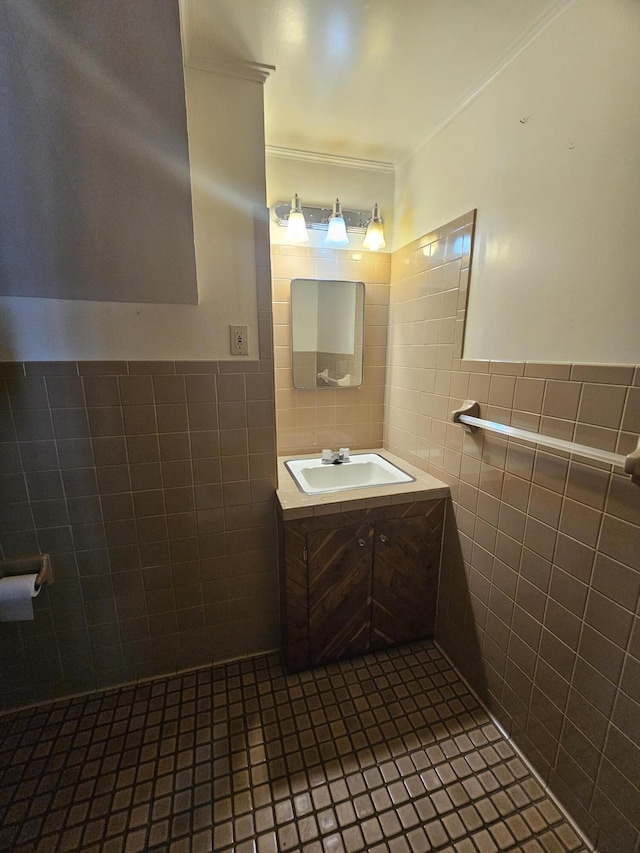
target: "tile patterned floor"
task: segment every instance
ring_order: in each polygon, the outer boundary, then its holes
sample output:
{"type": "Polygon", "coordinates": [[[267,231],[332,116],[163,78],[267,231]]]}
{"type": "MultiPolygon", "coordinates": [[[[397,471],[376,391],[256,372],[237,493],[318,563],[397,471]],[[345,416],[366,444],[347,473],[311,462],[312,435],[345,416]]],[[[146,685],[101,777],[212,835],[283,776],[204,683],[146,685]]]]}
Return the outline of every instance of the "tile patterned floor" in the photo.
{"type": "Polygon", "coordinates": [[[422,853],[429,850],[465,853],[520,850],[530,853],[582,853],[586,848],[434,645],[424,642],[286,677],[275,654],[0,716],[0,850],[27,853],[171,851],[214,851],[222,853],[333,852],[422,853]]]}

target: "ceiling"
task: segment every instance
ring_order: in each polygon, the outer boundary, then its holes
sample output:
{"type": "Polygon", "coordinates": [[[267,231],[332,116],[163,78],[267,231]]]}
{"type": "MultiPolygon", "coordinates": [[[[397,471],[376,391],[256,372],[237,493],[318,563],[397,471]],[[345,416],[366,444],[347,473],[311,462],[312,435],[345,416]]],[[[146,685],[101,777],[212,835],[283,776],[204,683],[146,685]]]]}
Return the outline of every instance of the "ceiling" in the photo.
{"type": "Polygon", "coordinates": [[[216,61],[260,63],[276,67],[265,83],[265,129],[267,146],[396,164],[430,137],[558,14],[572,0],[322,0],[183,0],[191,55],[216,61]]]}

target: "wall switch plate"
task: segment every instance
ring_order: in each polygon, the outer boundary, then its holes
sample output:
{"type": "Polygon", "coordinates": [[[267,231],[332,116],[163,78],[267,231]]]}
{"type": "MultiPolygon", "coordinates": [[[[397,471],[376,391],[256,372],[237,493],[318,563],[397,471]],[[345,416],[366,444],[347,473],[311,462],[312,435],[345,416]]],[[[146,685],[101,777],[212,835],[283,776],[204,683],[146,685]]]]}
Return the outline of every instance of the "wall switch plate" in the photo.
{"type": "Polygon", "coordinates": [[[248,355],[248,327],[245,325],[229,325],[230,335],[230,351],[231,355],[248,355]]]}

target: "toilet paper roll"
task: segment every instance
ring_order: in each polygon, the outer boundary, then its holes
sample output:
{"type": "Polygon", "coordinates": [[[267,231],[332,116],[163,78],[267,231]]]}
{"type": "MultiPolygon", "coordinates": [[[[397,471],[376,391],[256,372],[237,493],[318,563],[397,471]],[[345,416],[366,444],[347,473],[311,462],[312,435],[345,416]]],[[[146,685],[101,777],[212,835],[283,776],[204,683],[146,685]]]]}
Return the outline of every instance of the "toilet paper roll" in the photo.
{"type": "Polygon", "coordinates": [[[36,586],[37,574],[26,574],[0,578],[0,621],[13,621],[34,620],[32,599],[39,594],[40,587],[36,586]]]}

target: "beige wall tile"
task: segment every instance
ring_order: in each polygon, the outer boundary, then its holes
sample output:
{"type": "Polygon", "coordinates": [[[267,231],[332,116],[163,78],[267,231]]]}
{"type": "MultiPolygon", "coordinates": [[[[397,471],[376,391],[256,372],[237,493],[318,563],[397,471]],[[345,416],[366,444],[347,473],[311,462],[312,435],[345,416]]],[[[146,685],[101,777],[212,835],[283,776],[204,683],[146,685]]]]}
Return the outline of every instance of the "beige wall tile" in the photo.
{"type": "MultiPolygon", "coordinates": [[[[264,566],[274,588],[276,559],[273,537],[263,533],[272,507],[275,446],[273,426],[250,430],[229,428],[219,433],[216,376],[223,401],[220,406],[223,425],[246,424],[247,413],[265,423],[273,419],[273,380],[252,372],[222,374],[214,363],[134,363],[86,365],[85,375],[89,401],[98,404],[87,410],[71,374],[54,372],[50,378],[54,402],[75,405],[53,410],[55,424],[71,426],[55,413],[83,413],[88,438],[59,440],[55,461],[48,480],[39,471],[30,472],[25,486],[33,491],[33,522],[47,526],[40,535],[41,545],[59,548],[64,541],[53,542],[50,524],[73,522],[73,537],[64,547],[69,552],[75,547],[84,582],[85,603],[72,612],[76,623],[97,630],[95,600],[99,582],[104,596],[103,613],[110,603],[114,618],[109,623],[109,643],[128,646],[132,622],[136,621],[137,641],[157,650],[159,634],[177,649],[183,643],[196,645],[192,632],[202,629],[202,584],[199,559],[225,561],[225,538],[241,530],[243,541],[229,540],[229,548],[261,549],[267,556],[264,566]],[[253,444],[257,433],[260,464],[252,467],[253,476],[261,475],[250,488],[248,446],[253,444]],[[257,401],[245,404],[245,388],[250,388],[257,401]],[[142,584],[143,577],[155,578],[146,594],[142,584]],[[60,462],[75,466],[60,471],[60,462]],[[218,514],[206,520],[203,513],[218,514]],[[268,492],[258,484],[267,482],[268,492]],[[181,567],[190,567],[186,577],[181,567]]],[[[105,676],[89,654],[84,662],[74,659],[73,668],[83,667],[84,687],[135,680],[153,662],[148,658],[124,659],[105,676]]],[[[270,603],[253,598],[250,603],[267,634],[273,636],[278,616],[270,603]]],[[[33,699],[52,698],[52,690],[73,692],[76,681],[64,677],[55,687],[42,680],[33,684],[33,699]]],[[[70,616],[67,607],[57,612],[59,598],[51,598],[52,631],[68,631],[70,616]]],[[[169,671],[202,662],[185,652],[164,658],[162,666],[169,671]]],[[[41,466],[35,447],[43,441],[22,442],[24,458],[41,466]]],[[[246,654],[252,641],[247,633],[242,645],[246,654]]],[[[26,398],[24,393],[14,401],[19,407],[26,398]]],[[[67,664],[61,645],[63,674],[67,664]]]]}
{"type": "MultiPolygon", "coordinates": [[[[543,432],[540,428],[541,419],[540,416],[532,413],[519,411],[514,409],[510,415],[510,425],[516,428],[524,429],[533,432],[543,432]]],[[[503,415],[503,420],[509,420],[509,417],[503,415]]]]}
{"type": "Polygon", "coordinates": [[[544,416],[540,419],[538,427],[533,431],[538,431],[543,434],[549,436],[572,442],[575,430],[575,422],[572,420],[565,420],[544,416]]]}
{"type": "Polygon", "coordinates": [[[640,489],[626,476],[615,473],[612,478],[609,492],[606,503],[606,512],[616,518],[636,524],[640,524],[640,489]]]}
{"type": "Polygon", "coordinates": [[[571,420],[575,420],[577,415],[580,400],[581,386],[576,383],[561,381],[551,380],[546,383],[546,389],[542,411],[545,416],[571,420]]]}
{"type": "Polygon", "coordinates": [[[585,383],[583,389],[578,416],[579,422],[616,429],[620,427],[622,415],[627,393],[627,389],[621,386],[593,384],[585,383]]]}
{"type": "MultiPolygon", "coordinates": [[[[566,490],[567,496],[575,500],[599,510],[603,509],[610,478],[607,472],[581,463],[573,459],[570,464],[566,490]]],[[[616,511],[611,513],[615,515],[616,511]]]]}
{"type": "Polygon", "coordinates": [[[491,383],[489,389],[489,403],[493,406],[510,409],[513,407],[513,400],[516,384],[516,379],[512,376],[501,376],[495,375],[491,377],[491,383]]]}
{"type": "Polygon", "coordinates": [[[609,515],[604,515],[601,536],[599,547],[603,553],[634,569],[640,569],[640,550],[637,546],[640,533],[638,526],[627,523],[609,515]]]}
{"type": "Polygon", "coordinates": [[[461,364],[461,369],[466,371],[478,373],[489,373],[489,368],[490,362],[483,360],[476,360],[462,359],[461,364]]]}
{"type": "Polygon", "coordinates": [[[559,380],[567,380],[571,378],[571,364],[567,363],[531,362],[526,362],[524,375],[528,377],[559,380]]]}
{"type": "Polygon", "coordinates": [[[627,386],[631,384],[635,368],[635,365],[612,365],[590,364],[572,364],[571,378],[576,381],[592,383],[614,384],[618,385],[627,386]]]}
{"type": "Polygon", "coordinates": [[[640,575],[630,568],[614,560],[599,552],[596,556],[593,570],[592,587],[620,604],[628,608],[629,602],[636,601],[640,592],[640,575]]]}
{"type": "Polygon", "coordinates": [[[578,444],[595,447],[613,452],[615,452],[616,448],[618,433],[614,430],[582,423],[577,423],[575,428],[574,437],[574,441],[578,444]]]}
{"type": "Polygon", "coordinates": [[[560,518],[560,514],[562,506],[562,500],[561,496],[554,492],[538,486],[534,484],[531,489],[530,496],[530,500],[528,510],[529,514],[551,526],[557,526],[560,518]]]}
{"type": "Polygon", "coordinates": [[[559,456],[543,452],[537,452],[533,475],[533,482],[546,488],[561,494],[564,492],[568,469],[568,460],[559,456]]]}
{"type": "Polygon", "coordinates": [[[525,362],[494,361],[489,362],[489,372],[492,374],[498,374],[512,376],[523,376],[524,374],[525,362]]]}
{"type": "Polygon", "coordinates": [[[485,403],[489,401],[489,393],[491,378],[487,373],[475,373],[471,372],[469,376],[469,390],[468,388],[469,399],[477,401],[481,403],[485,403]]]}
{"type": "Polygon", "coordinates": [[[542,404],[545,388],[545,384],[543,380],[533,379],[518,377],[516,380],[515,392],[513,404],[514,409],[535,413],[540,413],[542,410],[542,404]]]}
{"type": "Polygon", "coordinates": [[[560,530],[590,547],[595,547],[598,537],[601,514],[596,510],[578,502],[565,498],[562,507],[562,516],[560,520],[560,530]]]}
{"type": "MultiPolygon", "coordinates": [[[[390,316],[385,445],[397,445],[402,453],[414,452],[405,414],[418,411],[422,438],[416,448],[416,464],[451,481],[457,529],[457,546],[445,543],[444,583],[441,587],[438,636],[474,684],[488,696],[504,726],[512,725],[511,708],[503,701],[516,682],[501,675],[524,662],[517,649],[528,643],[528,666],[550,680],[548,687],[554,705],[553,718],[545,725],[579,730],[585,721],[576,698],[562,711],[567,693],[580,698],[586,692],[598,704],[611,700],[616,690],[597,668],[605,666],[596,632],[607,642],[622,641],[627,625],[609,626],[613,610],[606,600],[636,601],[640,588],[635,569],[640,552],[639,489],[603,463],[546,451],[512,439],[501,444],[481,432],[472,436],[449,425],[449,412],[464,398],[479,400],[482,416],[587,445],[628,452],[635,447],[640,396],[635,394],[639,374],[634,368],[532,362],[514,365],[453,359],[439,347],[434,319],[442,316],[444,266],[431,267],[421,360],[417,365],[421,394],[411,399],[414,328],[409,333],[411,279],[417,265],[409,258],[414,246],[392,256],[393,286],[390,316]],[[469,644],[462,636],[480,638],[480,665],[468,662],[469,644]],[[464,595],[445,582],[447,569],[463,579],[464,595]],[[517,601],[511,628],[505,615],[505,601],[517,601]],[[600,597],[588,598],[591,577],[600,597]],[[579,646],[584,625],[590,641],[579,646]]],[[[564,765],[554,763],[555,747],[549,750],[549,731],[538,720],[552,705],[529,687],[518,707],[524,721],[536,720],[522,745],[543,755],[542,772],[559,779],[564,765]]],[[[430,236],[428,259],[432,265],[439,257],[430,236]]],[[[595,751],[597,767],[604,736],[595,751]]]]}
{"type": "Polygon", "coordinates": [[[640,434],[640,389],[632,387],[628,389],[628,391],[626,403],[622,423],[622,429],[629,432],[640,434]]]}
{"type": "Polygon", "coordinates": [[[308,253],[287,253],[283,262],[282,252],[275,252],[281,257],[273,262],[276,281],[273,306],[276,366],[278,445],[280,453],[312,451],[324,443],[348,442],[356,448],[368,446],[373,439],[381,441],[380,427],[372,434],[369,407],[373,400],[373,389],[384,382],[386,367],[390,258],[382,259],[374,253],[341,251],[308,250],[308,253]],[[315,277],[365,281],[365,320],[366,340],[364,352],[365,368],[362,392],[355,396],[353,390],[320,389],[320,393],[301,391],[292,396],[285,392],[292,390],[291,360],[290,279],[301,277],[315,277]],[[305,407],[304,414],[296,420],[299,429],[295,429],[291,411],[301,407],[305,407]],[[330,427],[340,427],[340,434],[331,435],[330,427]],[[366,407],[366,416],[360,415],[360,406],[366,407]]]}

